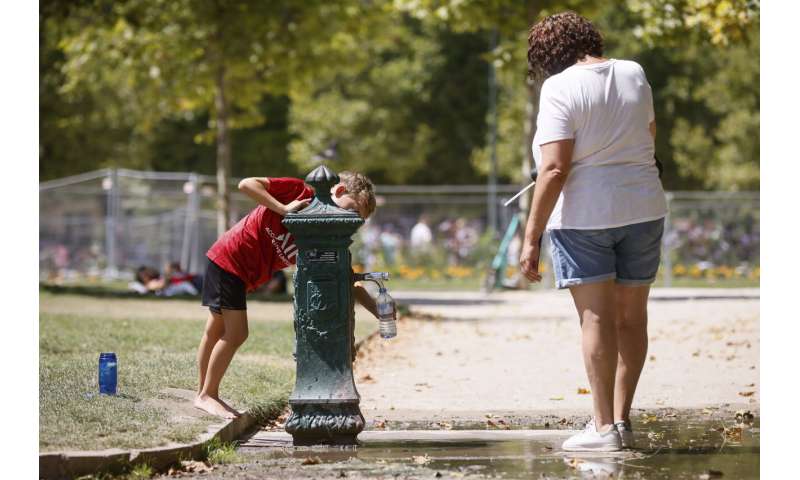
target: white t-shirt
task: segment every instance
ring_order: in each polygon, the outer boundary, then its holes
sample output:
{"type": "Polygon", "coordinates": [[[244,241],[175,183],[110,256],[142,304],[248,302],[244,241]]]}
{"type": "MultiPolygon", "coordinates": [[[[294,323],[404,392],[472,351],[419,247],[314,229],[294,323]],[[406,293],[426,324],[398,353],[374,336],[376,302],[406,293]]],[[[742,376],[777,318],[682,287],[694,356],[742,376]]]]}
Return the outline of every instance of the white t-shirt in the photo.
{"type": "Polygon", "coordinates": [[[419,223],[415,224],[410,233],[410,243],[412,248],[419,249],[424,249],[431,245],[433,238],[432,233],[429,227],[424,223],[419,223]]]}
{"type": "Polygon", "coordinates": [[[547,224],[547,229],[595,229],[616,227],[663,218],[667,212],[666,202],[654,158],[654,142],[649,130],[649,124],[654,118],[652,92],[641,66],[632,61],[610,59],[604,62],[585,65],[574,65],[547,79],[542,86],[537,126],[532,147],[537,168],[541,165],[541,145],[563,139],[575,139],[571,169],[561,194],[547,224]]]}

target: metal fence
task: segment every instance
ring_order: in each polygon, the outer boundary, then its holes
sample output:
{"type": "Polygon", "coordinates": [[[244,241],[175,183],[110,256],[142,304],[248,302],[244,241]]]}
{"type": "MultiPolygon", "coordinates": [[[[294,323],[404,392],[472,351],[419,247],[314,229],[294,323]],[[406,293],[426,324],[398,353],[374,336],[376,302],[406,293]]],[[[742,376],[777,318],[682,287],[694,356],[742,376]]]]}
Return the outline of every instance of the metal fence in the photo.
{"type": "MultiPolygon", "coordinates": [[[[43,282],[106,278],[131,278],[133,270],[142,265],[160,268],[171,262],[179,262],[187,271],[202,273],[205,268],[205,253],[217,237],[215,206],[216,178],[192,173],[149,172],[120,169],[104,169],[40,184],[40,278],[43,282]]],[[[516,185],[498,185],[497,234],[487,230],[487,189],[486,185],[446,186],[377,186],[379,209],[356,236],[352,250],[357,267],[368,269],[386,268],[412,280],[429,276],[449,278],[480,275],[497,251],[498,239],[520,209],[516,203],[506,208],[501,204],[520,188],[516,185]],[[426,225],[414,239],[410,233],[421,219],[426,225]]],[[[685,277],[710,283],[735,278],[757,279],[759,274],[759,194],[755,192],[669,192],[670,211],[665,230],[661,280],[668,286],[685,277]]],[[[235,193],[231,197],[231,218],[237,220],[253,208],[252,200],[235,193]]],[[[508,251],[509,277],[513,277],[521,237],[519,232],[508,251]]],[[[543,270],[549,270],[548,249],[544,247],[543,270]]],[[[239,179],[231,179],[232,188],[239,179]]]]}

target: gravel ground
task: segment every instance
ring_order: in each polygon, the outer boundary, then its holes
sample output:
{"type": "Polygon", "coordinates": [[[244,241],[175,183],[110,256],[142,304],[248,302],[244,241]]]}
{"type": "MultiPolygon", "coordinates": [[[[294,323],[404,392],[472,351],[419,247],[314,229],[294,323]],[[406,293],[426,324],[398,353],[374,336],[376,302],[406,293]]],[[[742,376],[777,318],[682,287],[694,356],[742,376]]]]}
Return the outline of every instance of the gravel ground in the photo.
{"type": "MultiPolygon", "coordinates": [[[[513,415],[535,424],[559,417],[591,414],[591,395],[579,393],[579,389],[588,388],[580,352],[580,331],[571,298],[566,290],[541,292],[504,292],[487,297],[473,293],[413,294],[397,293],[396,298],[410,304],[412,313],[423,318],[409,318],[400,323],[398,338],[386,341],[376,338],[366,345],[356,365],[355,379],[362,398],[361,408],[370,426],[377,422],[486,421],[486,414],[501,416],[513,415]]],[[[650,349],[633,408],[640,409],[700,409],[708,406],[759,409],[759,301],[751,291],[704,291],[655,292],[649,308],[650,349]],[[683,299],[704,295],[715,299],[683,299]]]]}

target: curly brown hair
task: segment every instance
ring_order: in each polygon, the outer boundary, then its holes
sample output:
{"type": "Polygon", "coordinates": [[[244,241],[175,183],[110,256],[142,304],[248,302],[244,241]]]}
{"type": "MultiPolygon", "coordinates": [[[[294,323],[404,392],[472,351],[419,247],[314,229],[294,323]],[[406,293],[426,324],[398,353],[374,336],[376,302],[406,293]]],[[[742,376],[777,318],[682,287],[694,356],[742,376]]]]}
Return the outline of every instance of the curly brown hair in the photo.
{"type": "Polygon", "coordinates": [[[347,191],[357,202],[363,210],[368,218],[373,213],[376,207],[376,199],[373,184],[368,177],[360,173],[348,171],[343,171],[339,173],[340,182],[345,186],[347,191]]]}
{"type": "Polygon", "coordinates": [[[532,26],[529,31],[528,42],[529,47],[528,52],[529,74],[531,78],[545,78],[558,73],[573,65],[587,55],[598,57],[603,56],[603,39],[600,33],[589,20],[571,11],[567,11],[549,16],[532,26]]]}

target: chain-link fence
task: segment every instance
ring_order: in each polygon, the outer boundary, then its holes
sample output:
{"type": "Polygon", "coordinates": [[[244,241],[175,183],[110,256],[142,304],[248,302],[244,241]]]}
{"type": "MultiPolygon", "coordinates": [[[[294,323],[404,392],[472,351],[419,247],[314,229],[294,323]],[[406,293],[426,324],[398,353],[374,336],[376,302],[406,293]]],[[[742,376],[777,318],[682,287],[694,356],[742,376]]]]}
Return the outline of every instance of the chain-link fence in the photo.
{"type": "MultiPolygon", "coordinates": [[[[143,265],[160,268],[171,262],[179,262],[187,272],[202,273],[206,267],[205,253],[217,237],[215,205],[216,178],[192,173],[145,172],[121,169],[105,169],[40,184],[40,280],[63,281],[104,278],[131,278],[135,269],[143,265]]],[[[497,229],[487,229],[488,191],[486,185],[446,186],[377,186],[379,208],[355,237],[352,249],[356,268],[368,270],[387,270],[408,281],[459,281],[466,285],[478,285],[497,254],[501,238],[507,233],[509,240],[503,263],[503,283],[514,284],[520,279],[516,268],[522,236],[521,226],[514,232],[505,232],[521,209],[516,202],[507,207],[502,204],[520,189],[517,185],[498,185],[497,229]]],[[[666,286],[691,282],[703,284],[735,280],[757,282],[759,275],[759,193],[669,192],[670,213],[665,232],[660,281],[666,286]]],[[[231,219],[238,220],[254,206],[251,200],[235,192],[231,197],[231,219]]],[[[542,269],[548,273],[543,277],[552,285],[548,250],[545,243],[542,269]]],[[[233,191],[239,179],[231,179],[233,191]]]]}

